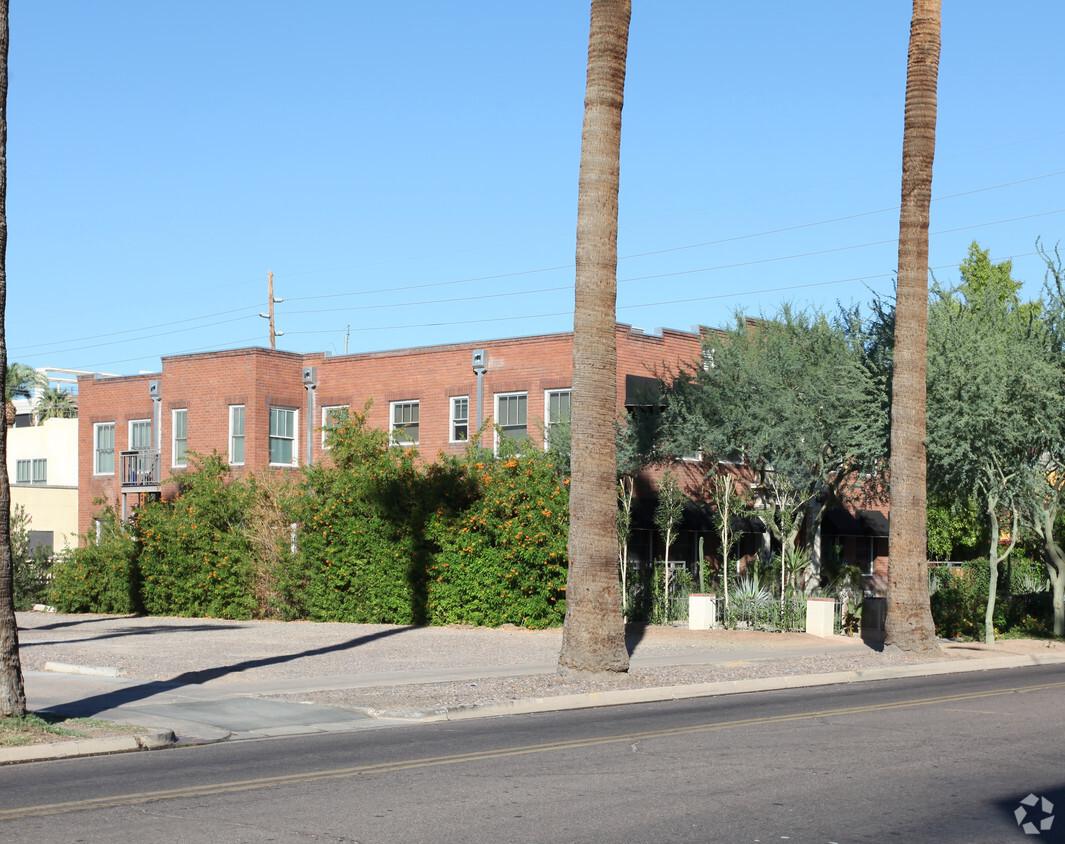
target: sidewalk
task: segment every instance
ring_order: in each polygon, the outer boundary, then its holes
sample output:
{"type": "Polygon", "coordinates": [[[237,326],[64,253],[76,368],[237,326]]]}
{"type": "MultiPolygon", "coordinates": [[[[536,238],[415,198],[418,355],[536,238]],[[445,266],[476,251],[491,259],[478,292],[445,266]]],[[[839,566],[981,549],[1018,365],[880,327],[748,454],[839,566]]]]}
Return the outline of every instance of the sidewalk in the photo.
{"type": "MultiPolygon", "coordinates": [[[[374,728],[404,723],[616,704],[1065,661],[1065,644],[1011,639],[992,646],[944,643],[944,654],[930,660],[876,650],[856,639],[742,631],[693,631],[669,627],[649,627],[629,632],[631,667],[628,676],[602,680],[564,681],[555,672],[562,631],[532,631],[514,628],[420,628],[387,626],[19,613],[19,637],[29,708],[146,727],[139,745],[109,749],[77,748],[77,754],[169,744],[171,730],[179,743],[374,728]]],[[[0,762],[36,757],[33,750],[0,748],[0,762]]],[[[63,745],[49,745],[51,755],[64,754],[63,745]]]]}

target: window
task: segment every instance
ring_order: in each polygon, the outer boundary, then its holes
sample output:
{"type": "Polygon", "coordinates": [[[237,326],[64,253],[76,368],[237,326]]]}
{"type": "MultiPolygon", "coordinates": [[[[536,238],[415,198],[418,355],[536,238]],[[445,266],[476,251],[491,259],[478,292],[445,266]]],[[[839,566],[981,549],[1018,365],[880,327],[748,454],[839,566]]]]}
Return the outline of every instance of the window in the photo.
{"type": "Polygon", "coordinates": [[[173,414],[173,448],[172,452],[173,458],[172,465],[176,467],[186,466],[187,462],[186,458],[187,442],[187,409],[174,409],[173,414]]]}
{"type": "Polygon", "coordinates": [[[114,474],[115,470],[115,456],[114,452],[115,436],[115,422],[94,424],[94,473],[99,475],[114,474]]]}
{"type": "Polygon", "coordinates": [[[466,442],[469,438],[469,396],[457,396],[450,399],[450,442],[466,442]]]}
{"type": "Polygon", "coordinates": [[[547,391],[545,398],[545,448],[548,447],[551,434],[551,428],[561,423],[568,425],[571,413],[571,390],[566,390],[547,391]]]}
{"type": "Polygon", "coordinates": [[[146,451],[151,449],[153,445],[152,436],[152,425],[151,420],[131,420],[129,423],[129,446],[130,450],[146,451]]]}
{"type": "Polygon", "coordinates": [[[502,437],[506,439],[520,440],[527,436],[527,393],[516,393],[514,394],[497,394],[496,399],[496,425],[502,430],[502,437]]]}
{"type": "Polygon", "coordinates": [[[296,418],[297,411],[293,409],[270,407],[269,434],[269,461],[271,465],[295,465],[297,461],[295,446],[296,418]]]}
{"type": "Polygon", "coordinates": [[[339,405],[337,406],[324,406],[322,409],[322,448],[328,448],[327,441],[327,436],[330,430],[346,423],[350,419],[349,405],[339,405]]]}
{"type": "Polygon", "coordinates": [[[398,445],[416,445],[419,441],[419,426],[420,408],[419,401],[391,402],[391,428],[393,442],[398,445]]]}
{"type": "Polygon", "coordinates": [[[243,465],[245,461],[245,405],[231,405],[229,409],[229,464],[243,465]]]}
{"type": "Polygon", "coordinates": [[[16,478],[15,482],[18,484],[34,484],[43,485],[47,483],[47,458],[38,458],[36,459],[20,459],[16,461],[16,478]]]}

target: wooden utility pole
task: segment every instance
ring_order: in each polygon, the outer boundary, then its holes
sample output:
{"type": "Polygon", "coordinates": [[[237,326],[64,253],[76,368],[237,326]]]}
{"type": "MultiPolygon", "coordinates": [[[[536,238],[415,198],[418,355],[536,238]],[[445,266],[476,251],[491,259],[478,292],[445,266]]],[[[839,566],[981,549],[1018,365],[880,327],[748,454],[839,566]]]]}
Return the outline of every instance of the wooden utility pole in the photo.
{"type": "Polygon", "coordinates": [[[272,271],[268,271],[268,313],[261,313],[260,317],[268,319],[270,349],[276,349],[276,336],[283,336],[283,332],[277,332],[275,329],[274,308],[274,304],[283,302],[283,299],[275,298],[273,294],[273,275],[272,271]]]}

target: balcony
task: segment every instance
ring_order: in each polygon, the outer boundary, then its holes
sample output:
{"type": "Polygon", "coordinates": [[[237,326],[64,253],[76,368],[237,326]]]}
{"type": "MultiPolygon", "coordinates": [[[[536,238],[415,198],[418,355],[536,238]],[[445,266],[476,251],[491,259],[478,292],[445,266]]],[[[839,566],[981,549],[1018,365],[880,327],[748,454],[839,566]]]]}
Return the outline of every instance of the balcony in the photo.
{"type": "Polygon", "coordinates": [[[127,492],[132,491],[147,492],[160,490],[161,480],[161,467],[160,452],[155,450],[120,451],[120,472],[122,491],[127,492]]]}

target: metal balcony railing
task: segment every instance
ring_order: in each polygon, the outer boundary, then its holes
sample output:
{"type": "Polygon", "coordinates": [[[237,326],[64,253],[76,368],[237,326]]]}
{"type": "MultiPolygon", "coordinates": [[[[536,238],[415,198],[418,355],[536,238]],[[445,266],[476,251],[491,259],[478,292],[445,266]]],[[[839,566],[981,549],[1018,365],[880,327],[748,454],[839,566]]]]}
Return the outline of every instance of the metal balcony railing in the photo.
{"type": "Polygon", "coordinates": [[[138,450],[120,452],[120,476],[123,489],[135,489],[158,488],[161,483],[161,467],[160,452],[156,450],[138,450]]]}

